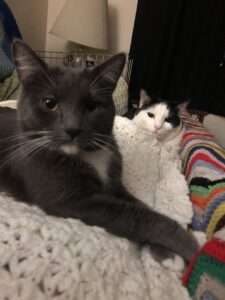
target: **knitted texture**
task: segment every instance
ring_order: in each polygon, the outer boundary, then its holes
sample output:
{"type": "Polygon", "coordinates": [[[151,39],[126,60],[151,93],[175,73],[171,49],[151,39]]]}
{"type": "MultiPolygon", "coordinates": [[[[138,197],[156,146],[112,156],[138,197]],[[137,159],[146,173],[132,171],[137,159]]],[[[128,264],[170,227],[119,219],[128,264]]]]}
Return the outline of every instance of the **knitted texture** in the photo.
{"type": "Polygon", "coordinates": [[[204,231],[208,238],[212,237],[213,233],[224,225],[225,225],[225,151],[219,146],[214,137],[205,130],[201,123],[185,118],[186,130],[182,140],[181,153],[183,171],[189,184],[190,198],[193,204],[194,215],[191,226],[192,230],[204,231]]]}
{"type": "MultiPolygon", "coordinates": [[[[66,299],[111,300],[171,300],[176,299],[189,300],[190,298],[186,289],[181,283],[176,274],[164,268],[152,258],[148,247],[139,248],[127,240],[114,236],[95,226],[91,227],[86,225],[78,220],[57,218],[45,215],[39,208],[16,202],[4,194],[0,194],[0,299],[34,300],[51,299],[62,300],[66,299]]],[[[150,137],[142,134],[129,121],[118,117],[115,123],[115,133],[118,138],[119,145],[125,158],[123,178],[127,186],[139,187],[136,193],[146,200],[150,206],[171,216],[174,211],[174,216],[185,228],[192,217],[192,208],[187,196],[188,189],[183,176],[179,170],[178,163],[170,158],[150,137]],[[158,172],[159,165],[164,167],[158,172]],[[139,145],[142,139],[144,145],[139,145]],[[128,166],[135,165],[134,169],[128,166]]]]}
{"type": "Polygon", "coordinates": [[[127,112],[128,108],[128,85],[124,78],[123,79],[122,75],[118,81],[116,88],[113,94],[113,98],[115,106],[116,112],[116,114],[121,116],[125,114],[127,112]]]}
{"type": "Polygon", "coordinates": [[[202,248],[196,255],[190,264],[186,273],[183,278],[183,284],[187,287],[190,294],[195,300],[225,300],[225,241],[214,238],[205,244],[202,248]]]}
{"type": "Polygon", "coordinates": [[[4,82],[0,84],[0,101],[2,101],[8,99],[17,99],[19,95],[19,85],[20,87],[18,76],[16,70],[14,70],[11,76],[8,77],[4,82]]]}

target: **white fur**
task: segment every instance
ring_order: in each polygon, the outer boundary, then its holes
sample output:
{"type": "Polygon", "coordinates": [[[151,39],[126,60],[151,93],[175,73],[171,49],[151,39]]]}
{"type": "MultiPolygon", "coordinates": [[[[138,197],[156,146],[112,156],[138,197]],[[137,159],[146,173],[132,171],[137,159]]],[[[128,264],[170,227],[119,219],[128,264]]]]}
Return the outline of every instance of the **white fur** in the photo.
{"type": "Polygon", "coordinates": [[[162,265],[166,268],[167,268],[175,272],[179,272],[178,273],[183,271],[185,267],[185,263],[183,259],[179,256],[175,254],[174,259],[164,259],[166,260],[162,261],[162,265]]]}
{"type": "Polygon", "coordinates": [[[156,138],[164,135],[168,132],[173,129],[172,125],[169,123],[164,121],[169,115],[169,109],[168,109],[166,104],[162,103],[159,103],[139,112],[134,118],[134,121],[139,127],[148,131],[156,136],[156,138]],[[152,118],[148,116],[148,113],[152,113],[156,116],[152,118]]]}
{"type": "Polygon", "coordinates": [[[134,117],[133,122],[140,128],[148,132],[153,135],[159,141],[166,146],[167,150],[176,153],[179,151],[179,147],[184,131],[184,127],[181,121],[180,126],[173,128],[172,124],[164,120],[169,116],[169,110],[166,103],[159,103],[142,110],[134,117]],[[154,117],[148,117],[148,113],[154,114],[154,117]]]}
{"type": "Polygon", "coordinates": [[[99,177],[105,182],[107,182],[108,178],[108,171],[111,154],[110,150],[104,148],[100,150],[91,152],[83,151],[80,150],[78,146],[71,144],[65,144],[60,147],[61,150],[68,155],[78,155],[80,159],[86,162],[87,163],[96,170],[99,177]]]}
{"type": "Polygon", "coordinates": [[[80,158],[92,166],[97,172],[100,178],[105,182],[107,182],[108,178],[108,171],[111,154],[110,150],[106,149],[100,149],[102,150],[91,152],[84,152],[84,151],[79,154],[80,158]]]}
{"type": "Polygon", "coordinates": [[[202,246],[206,243],[207,239],[207,237],[205,233],[200,231],[194,231],[193,233],[195,236],[200,246],[202,246]]]}
{"type": "Polygon", "coordinates": [[[65,144],[61,146],[60,149],[68,155],[75,155],[79,152],[79,148],[75,145],[71,144],[65,144]]]}
{"type": "MultiPolygon", "coordinates": [[[[190,300],[187,290],[183,286],[176,273],[164,268],[154,260],[148,247],[138,248],[127,240],[112,235],[97,226],[88,226],[78,220],[52,217],[47,215],[37,207],[18,202],[1,193],[0,198],[0,259],[1,263],[0,272],[1,279],[0,284],[1,298],[16,299],[68,299],[91,300],[102,299],[113,300],[117,299],[138,300],[171,300],[175,299],[190,300]],[[59,290],[60,296],[56,295],[59,290]],[[10,271],[8,273],[6,265],[10,271]]],[[[138,192],[137,196],[141,194],[146,201],[158,211],[178,220],[183,226],[191,222],[192,212],[191,204],[186,195],[188,191],[187,184],[174,163],[169,157],[169,153],[161,149],[160,145],[153,146],[154,142],[147,134],[134,126],[132,121],[118,117],[116,117],[114,132],[118,139],[124,159],[125,177],[128,188],[138,192]],[[158,174],[158,164],[162,171],[158,174]]]]}

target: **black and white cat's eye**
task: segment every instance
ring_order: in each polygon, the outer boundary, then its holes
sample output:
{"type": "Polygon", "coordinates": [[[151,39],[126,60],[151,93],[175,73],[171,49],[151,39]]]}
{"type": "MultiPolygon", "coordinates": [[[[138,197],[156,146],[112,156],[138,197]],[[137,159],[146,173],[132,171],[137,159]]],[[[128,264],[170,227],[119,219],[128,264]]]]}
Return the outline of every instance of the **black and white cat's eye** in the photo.
{"type": "Polygon", "coordinates": [[[86,110],[89,112],[93,112],[97,109],[98,105],[95,101],[89,101],[86,105],[86,110]]]}
{"type": "Polygon", "coordinates": [[[154,118],[155,116],[153,113],[149,112],[147,113],[150,118],[154,118]]]}
{"type": "Polygon", "coordinates": [[[58,111],[59,107],[59,106],[58,102],[54,99],[48,98],[44,99],[43,100],[43,105],[45,109],[50,110],[55,112],[58,111]]]}
{"type": "Polygon", "coordinates": [[[172,122],[172,118],[171,117],[167,117],[166,119],[165,117],[165,122],[171,123],[172,122]]]}

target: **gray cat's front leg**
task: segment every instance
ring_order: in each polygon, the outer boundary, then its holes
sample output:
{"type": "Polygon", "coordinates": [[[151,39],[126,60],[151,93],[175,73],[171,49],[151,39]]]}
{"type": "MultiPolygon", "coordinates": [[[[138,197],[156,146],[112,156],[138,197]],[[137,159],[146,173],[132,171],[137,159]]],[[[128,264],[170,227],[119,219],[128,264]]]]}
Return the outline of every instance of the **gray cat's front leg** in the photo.
{"type": "Polygon", "coordinates": [[[104,194],[94,194],[78,201],[65,202],[60,206],[51,207],[51,211],[48,211],[48,213],[63,217],[70,217],[79,219],[91,226],[99,226],[104,228],[111,233],[118,236],[126,238],[134,242],[139,243],[156,244],[165,247],[179,255],[189,262],[199,248],[198,244],[194,237],[189,234],[175,221],[163,215],[144,207],[140,201],[132,202],[126,201],[104,194]]]}
{"type": "Polygon", "coordinates": [[[171,251],[166,248],[159,245],[151,245],[150,248],[152,255],[156,261],[158,261],[162,266],[178,273],[182,272],[184,270],[185,266],[185,261],[178,255],[171,251]]]}

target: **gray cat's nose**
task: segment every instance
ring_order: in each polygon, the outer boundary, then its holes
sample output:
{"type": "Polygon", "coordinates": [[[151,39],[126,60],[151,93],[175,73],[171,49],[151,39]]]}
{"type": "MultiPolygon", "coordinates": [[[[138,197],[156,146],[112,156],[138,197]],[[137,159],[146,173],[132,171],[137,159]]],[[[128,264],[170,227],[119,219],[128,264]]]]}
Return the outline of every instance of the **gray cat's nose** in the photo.
{"type": "Polygon", "coordinates": [[[77,128],[65,128],[64,130],[69,136],[72,140],[78,136],[81,132],[81,129],[77,128]]]}

